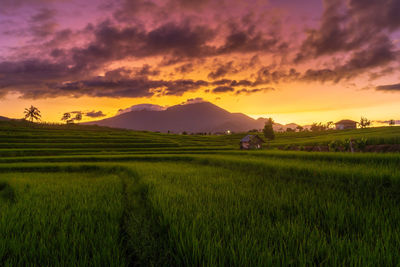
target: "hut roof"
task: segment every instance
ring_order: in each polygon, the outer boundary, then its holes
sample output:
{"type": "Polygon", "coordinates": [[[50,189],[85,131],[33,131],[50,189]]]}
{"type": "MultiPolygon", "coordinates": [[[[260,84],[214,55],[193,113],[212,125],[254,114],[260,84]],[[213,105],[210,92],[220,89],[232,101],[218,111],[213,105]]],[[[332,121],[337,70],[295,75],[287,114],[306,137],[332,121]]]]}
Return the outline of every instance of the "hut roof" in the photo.
{"type": "Polygon", "coordinates": [[[350,120],[342,120],[335,123],[336,124],[353,124],[358,122],[351,120],[350,120]]]}
{"type": "Polygon", "coordinates": [[[242,138],[240,142],[249,142],[255,139],[257,139],[261,142],[263,143],[266,142],[257,135],[247,135],[243,138],[242,138]]]}

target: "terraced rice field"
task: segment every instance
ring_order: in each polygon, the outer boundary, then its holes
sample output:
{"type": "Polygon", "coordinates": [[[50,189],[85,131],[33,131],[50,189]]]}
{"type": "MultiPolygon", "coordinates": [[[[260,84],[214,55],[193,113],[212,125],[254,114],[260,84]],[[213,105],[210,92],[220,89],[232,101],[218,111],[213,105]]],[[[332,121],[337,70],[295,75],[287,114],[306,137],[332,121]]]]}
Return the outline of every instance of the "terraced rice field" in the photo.
{"type": "Polygon", "coordinates": [[[398,229],[400,196],[400,154],[317,153],[278,151],[237,151],[237,136],[184,136],[137,132],[91,127],[76,127],[68,130],[55,127],[33,128],[8,126],[0,131],[0,263],[5,266],[50,265],[97,266],[268,266],[395,266],[399,264],[400,233],[398,229]]]}

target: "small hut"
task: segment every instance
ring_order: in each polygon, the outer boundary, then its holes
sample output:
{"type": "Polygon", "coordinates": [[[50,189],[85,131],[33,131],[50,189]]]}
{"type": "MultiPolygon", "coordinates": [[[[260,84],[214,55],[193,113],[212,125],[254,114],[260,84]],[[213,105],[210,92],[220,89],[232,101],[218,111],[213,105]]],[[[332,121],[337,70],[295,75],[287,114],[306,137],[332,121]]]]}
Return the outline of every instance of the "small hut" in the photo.
{"type": "Polygon", "coordinates": [[[244,150],[255,149],[260,149],[262,148],[262,144],[266,142],[257,135],[248,135],[241,139],[240,144],[240,149],[246,149],[244,150]]]}
{"type": "Polygon", "coordinates": [[[356,121],[348,120],[342,120],[335,123],[335,125],[337,130],[354,129],[358,128],[357,127],[357,123],[356,121]]]}

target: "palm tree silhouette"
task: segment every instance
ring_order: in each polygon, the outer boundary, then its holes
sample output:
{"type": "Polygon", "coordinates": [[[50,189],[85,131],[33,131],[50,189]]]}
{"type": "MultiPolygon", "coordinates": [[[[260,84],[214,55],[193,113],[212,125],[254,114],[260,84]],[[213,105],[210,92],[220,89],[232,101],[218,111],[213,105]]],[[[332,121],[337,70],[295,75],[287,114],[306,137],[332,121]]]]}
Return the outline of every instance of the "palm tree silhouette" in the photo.
{"type": "Polygon", "coordinates": [[[40,111],[40,110],[32,105],[31,106],[30,108],[25,108],[24,115],[25,113],[25,119],[27,119],[32,122],[34,121],[32,120],[40,121],[41,116],[40,111]]]}
{"type": "Polygon", "coordinates": [[[66,121],[67,124],[72,123],[73,123],[73,119],[71,119],[71,113],[67,112],[68,113],[64,113],[61,119],[61,120],[66,121]]]}
{"type": "Polygon", "coordinates": [[[82,113],[77,113],[74,119],[74,120],[79,121],[83,120],[82,119],[82,113]]]}

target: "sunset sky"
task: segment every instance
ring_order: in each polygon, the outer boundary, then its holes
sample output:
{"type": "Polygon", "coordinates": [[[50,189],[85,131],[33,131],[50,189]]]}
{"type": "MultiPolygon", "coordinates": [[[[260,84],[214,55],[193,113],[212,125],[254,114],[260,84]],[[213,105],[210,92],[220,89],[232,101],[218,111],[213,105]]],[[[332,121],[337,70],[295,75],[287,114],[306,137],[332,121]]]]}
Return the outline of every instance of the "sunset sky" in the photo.
{"type": "Polygon", "coordinates": [[[120,110],[138,104],[146,103],[168,106],[184,103],[188,99],[201,98],[232,112],[241,112],[253,117],[272,117],[279,123],[295,122],[302,124],[350,119],[358,120],[362,116],[378,121],[393,119],[400,120],[400,0],[259,0],[112,0],[0,0],[0,116],[21,118],[25,107],[33,105],[41,109],[43,121],[59,122],[63,112],[83,111],[85,121],[113,116],[120,110]]]}

